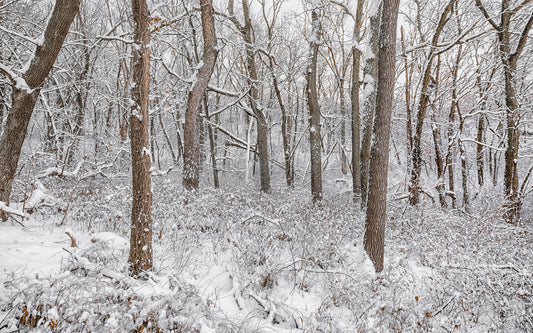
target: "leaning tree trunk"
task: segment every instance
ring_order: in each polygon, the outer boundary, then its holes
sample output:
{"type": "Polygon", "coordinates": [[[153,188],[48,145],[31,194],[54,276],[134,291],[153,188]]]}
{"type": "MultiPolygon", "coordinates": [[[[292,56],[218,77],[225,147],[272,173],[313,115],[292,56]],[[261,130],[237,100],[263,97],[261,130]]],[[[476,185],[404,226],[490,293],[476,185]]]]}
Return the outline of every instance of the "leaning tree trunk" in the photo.
{"type": "Polygon", "coordinates": [[[201,0],[202,24],[203,30],[204,48],[203,63],[199,70],[197,79],[192,89],[189,94],[184,127],[184,154],[183,177],[183,185],[187,190],[198,189],[199,183],[199,167],[200,161],[198,123],[200,109],[202,101],[213,71],[218,53],[214,21],[214,11],[211,0],[201,0]]]}
{"type": "Polygon", "coordinates": [[[152,252],[152,218],[151,214],[152,198],[150,170],[151,165],[149,149],[149,114],[148,110],[149,104],[150,62],[150,47],[149,12],[147,7],[146,0],[132,0],[132,9],[134,21],[134,40],[138,47],[133,48],[133,84],[131,94],[133,100],[130,121],[130,132],[132,163],[132,187],[133,195],[131,220],[130,250],[129,254],[130,274],[137,277],[146,271],[151,270],[153,265],[152,252]]]}
{"type": "Polygon", "coordinates": [[[13,182],[18,165],[20,155],[30,119],[42,85],[49,73],[62,46],[71,24],[79,9],[80,0],[57,0],[54,9],[43,34],[44,42],[37,45],[30,64],[26,71],[19,77],[8,68],[0,64],[0,72],[7,76],[12,84],[12,107],[8,115],[3,134],[0,140],[0,185],[0,202],[9,202],[13,182]]]}
{"type": "Polygon", "coordinates": [[[317,96],[318,96],[316,81],[317,81],[317,60],[321,28],[319,18],[316,10],[312,10],[312,35],[310,45],[310,62],[307,73],[307,98],[310,115],[309,119],[310,127],[310,142],[311,176],[311,190],[314,202],[322,199],[322,183],[321,150],[320,109],[317,96]]]}
{"type": "Polygon", "coordinates": [[[269,57],[269,64],[273,82],[274,89],[278,103],[280,107],[282,116],[281,132],[282,136],[284,153],[285,169],[286,182],[288,187],[292,187],[294,182],[293,175],[291,159],[291,152],[290,129],[289,116],[285,107],[281,94],[277,78],[274,73],[273,65],[274,66],[272,58],[273,57],[269,57]]]}
{"type": "Polygon", "coordinates": [[[370,167],[369,188],[366,216],[366,222],[364,240],[364,248],[374,265],[375,269],[378,273],[383,270],[384,248],[387,196],[387,182],[389,159],[389,142],[394,94],[395,74],[396,34],[399,0],[384,0],[380,28],[380,42],[378,60],[378,81],[375,119],[373,128],[374,140],[371,151],[370,167]]]}

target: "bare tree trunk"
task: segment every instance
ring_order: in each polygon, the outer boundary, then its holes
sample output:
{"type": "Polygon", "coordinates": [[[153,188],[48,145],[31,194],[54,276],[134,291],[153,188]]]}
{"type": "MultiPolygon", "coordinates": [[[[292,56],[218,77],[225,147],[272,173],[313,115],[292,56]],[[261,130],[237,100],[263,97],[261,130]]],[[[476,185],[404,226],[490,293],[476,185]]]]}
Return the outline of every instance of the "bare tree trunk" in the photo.
{"type": "MultiPolygon", "coordinates": [[[[6,100],[7,96],[5,86],[2,84],[0,84],[0,135],[1,135],[3,130],[4,114],[6,112],[7,108],[7,102],[6,100]]],[[[1,51],[0,54],[1,56],[1,51]]]]}
{"type": "Polygon", "coordinates": [[[3,134],[0,140],[0,185],[0,201],[8,203],[11,191],[28,125],[43,82],[48,75],[59,52],[73,20],[79,9],[80,0],[57,0],[52,15],[44,32],[44,43],[37,45],[28,69],[19,77],[0,64],[0,72],[7,76],[12,84],[12,107],[8,115],[3,134]]]}
{"type": "Polygon", "coordinates": [[[385,227],[387,215],[387,183],[389,159],[389,145],[392,109],[393,107],[395,76],[396,34],[399,0],[384,0],[380,28],[380,44],[378,58],[378,81],[375,119],[373,128],[374,134],[374,140],[371,151],[369,187],[364,240],[364,248],[373,263],[377,274],[383,270],[385,227]]]}
{"type": "Polygon", "coordinates": [[[291,159],[291,151],[290,130],[289,117],[287,114],[285,106],[282,99],[277,79],[273,71],[273,62],[271,57],[270,59],[270,66],[273,79],[273,83],[275,91],[276,96],[281,110],[282,118],[281,130],[283,143],[284,153],[285,168],[286,182],[288,187],[292,187],[294,182],[293,175],[291,159]]]}
{"type": "Polygon", "coordinates": [[[439,197],[439,201],[442,208],[446,208],[447,204],[445,198],[445,184],[444,177],[445,171],[443,163],[442,155],[440,147],[440,131],[434,115],[432,115],[432,119],[433,123],[432,130],[434,144],[435,154],[435,161],[437,168],[438,183],[437,183],[436,187],[439,197]]]}
{"type": "Polygon", "coordinates": [[[440,55],[437,58],[436,72],[435,76],[435,80],[432,85],[433,87],[433,98],[431,102],[432,110],[431,116],[432,124],[432,129],[433,139],[435,154],[435,161],[437,169],[437,176],[438,180],[436,186],[437,191],[439,196],[439,201],[442,208],[446,208],[447,206],[445,194],[445,184],[444,177],[445,171],[440,144],[440,129],[436,119],[436,105],[439,93],[439,78],[441,62],[440,55]]]}
{"type": "Polygon", "coordinates": [[[420,179],[422,163],[421,148],[422,133],[424,122],[429,100],[429,87],[431,79],[432,64],[436,54],[435,49],[438,43],[440,35],[444,28],[448,20],[454,4],[457,0],[450,0],[440,17],[439,22],[433,36],[431,44],[432,46],[423,75],[422,84],[417,116],[416,129],[414,134],[412,155],[411,178],[409,185],[409,201],[411,205],[416,205],[419,203],[420,179]]]}
{"type": "Polygon", "coordinates": [[[167,145],[168,145],[171,155],[173,163],[173,164],[177,164],[178,160],[178,157],[177,157],[173,147],[169,136],[167,132],[162,119],[161,112],[158,112],[158,116],[159,124],[163,133],[167,145]]]}
{"type": "Polygon", "coordinates": [[[78,83],[75,88],[76,112],[74,124],[74,128],[72,130],[72,141],[71,146],[66,157],[67,164],[71,165],[74,161],[74,158],[81,140],[81,137],[84,133],[83,125],[86,111],[87,93],[89,86],[87,80],[91,66],[90,61],[90,50],[87,45],[88,41],[85,31],[84,23],[81,17],[83,15],[78,15],[76,22],[78,34],[77,38],[82,46],[83,54],[82,58],[83,62],[82,68],[78,68],[78,75],[77,79],[78,83]]]}
{"type": "Polygon", "coordinates": [[[339,151],[340,155],[341,171],[343,174],[347,174],[348,170],[347,156],[346,156],[344,148],[346,144],[346,122],[345,120],[346,116],[346,112],[344,92],[344,76],[339,79],[339,89],[340,109],[341,117],[340,140],[339,151]]]}
{"type": "Polygon", "coordinates": [[[149,129],[149,134],[150,132],[149,139],[150,143],[151,163],[153,164],[157,164],[159,167],[160,163],[156,160],[158,160],[158,152],[156,152],[156,150],[158,146],[156,140],[156,135],[155,122],[154,117],[156,116],[152,114],[151,116],[150,114],[149,129]]]}
{"type": "Polygon", "coordinates": [[[476,160],[477,168],[478,184],[481,188],[484,183],[484,153],[483,142],[484,134],[485,130],[484,115],[481,114],[478,116],[477,133],[476,139],[478,143],[476,146],[476,160]]]}
{"type": "MultiPolygon", "coordinates": [[[[208,124],[207,126],[208,134],[210,149],[210,153],[213,172],[213,176],[214,186],[216,190],[220,187],[219,182],[218,172],[216,160],[216,139],[214,136],[212,125],[208,124]]],[[[210,116],[209,114],[207,92],[204,97],[204,102],[205,116],[208,121],[210,121],[210,116]]]]}
{"type": "Polygon", "coordinates": [[[214,21],[214,12],[211,0],[201,0],[202,21],[204,45],[203,64],[198,71],[198,77],[192,89],[189,94],[184,127],[184,154],[183,177],[183,185],[187,190],[198,189],[199,181],[199,172],[200,162],[198,122],[201,103],[203,98],[212,74],[218,53],[216,46],[217,42],[216,37],[214,21]]]}
{"type": "MultiPolygon", "coordinates": [[[[407,162],[410,159],[412,150],[413,143],[412,124],[411,98],[411,77],[409,73],[409,68],[407,56],[406,54],[404,59],[405,75],[405,93],[406,115],[406,123],[407,145],[407,162]]],[[[401,39],[402,51],[404,54],[406,49],[405,46],[405,42],[403,28],[402,26],[400,30],[401,32],[401,39]]]]}
{"type": "MultiPolygon", "coordinates": [[[[454,178],[455,178],[454,171],[453,160],[454,140],[454,130],[455,116],[456,102],[452,101],[448,118],[448,146],[446,158],[446,163],[448,170],[448,182],[449,190],[451,197],[452,205],[452,209],[457,209],[456,200],[454,178]]],[[[454,91],[452,89],[452,96],[454,95],[454,91]]]]}
{"type": "Polygon", "coordinates": [[[150,47],[149,12],[147,7],[146,0],[132,0],[132,9],[134,21],[134,40],[138,47],[133,47],[133,76],[134,84],[131,91],[133,103],[130,119],[130,132],[132,163],[132,189],[133,193],[131,221],[130,250],[128,261],[132,276],[139,277],[143,272],[151,270],[153,266],[152,247],[152,196],[150,170],[151,164],[149,151],[149,97],[150,71],[150,47]]]}
{"type": "Polygon", "coordinates": [[[468,179],[468,171],[466,161],[466,157],[464,145],[461,139],[464,127],[464,122],[465,120],[461,113],[460,109],[457,105],[457,110],[459,118],[459,127],[458,144],[460,156],[461,164],[462,188],[463,192],[462,201],[463,210],[467,213],[469,212],[469,202],[468,179]]]}
{"type": "Polygon", "coordinates": [[[318,102],[318,95],[316,83],[317,79],[317,59],[321,30],[320,20],[316,10],[312,10],[312,33],[310,41],[310,61],[307,73],[307,98],[310,115],[309,119],[310,129],[310,150],[311,172],[311,190],[314,202],[322,199],[322,174],[321,159],[320,108],[318,102]]]}
{"type": "Polygon", "coordinates": [[[257,85],[258,79],[257,70],[255,60],[255,54],[256,50],[253,46],[252,35],[252,23],[247,0],[241,0],[244,19],[244,26],[238,21],[234,13],[234,0],[228,0],[228,4],[227,8],[229,13],[229,18],[241,35],[245,44],[246,56],[246,64],[249,77],[248,82],[250,86],[249,103],[257,122],[257,149],[259,156],[261,191],[267,193],[271,193],[271,186],[268,147],[268,126],[266,116],[257,104],[259,96],[257,85]]]}
{"type": "Polygon", "coordinates": [[[296,102],[294,116],[293,120],[294,124],[293,131],[292,130],[293,135],[291,141],[294,143],[291,152],[291,177],[294,181],[295,177],[295,159],[294,157],[295,151],[298,145],[297,138],[299,120],[300,100],[300,95],[298,94],[298,90],[295,86],[296,102]]]}
{"type": "MultiPolygon", "coordinates": [[[[361,197],[361,164],[360,160],[361,156],[360,131],[360,105],[359,96],[361,84],[360,77],[361,57],[362,53],[355,44],[352,48],[352,84],[350,98],[351,96],[351,126],[352,134],[351,138],[352,150],[352,188],[354,199],[361,197]]],[[[353,37],[356,42],[359,43],[361,39],[361,26],[363,11],[364,0],[357,0],[357,9],[354,27],[353,37]]]]}
{"type": "Polygon", "coordinates": [[[122,92],[121,101],[117,105],[117,114],[119,130],[119,136],[121,141],[125,142],[127,138],[128,133],[127,112],[126,106],[127,107],[129,102],[128,93],[129,95],[130,76],[130,70],[127,65],[126,59],[120,59],[120,65],[119,70],[117,76],[117,91],[121,85],[120,79],[120,74],[122,71],[123,75],[124,83],[122,87],[122,92]]]}
{"type": "MultiPolygon", "coordinates": [[[[4,83],[0,83],[0,136],[2,133],[3,129],[4,115],[7,111],[7,99],[6,86],[4,83]]],[[[0,50],[0,63],[3,59],[3,57],[2,50],[0,50]]],[[[5,18],[2,16],[0,16],[0,21],[3,21],[5,18]]],[[[0,6],[4,5],[3,4],[3,0],[1,1],[0,2],[0,6]]]]}
{"type": "MultiPolygon", "coordinates": [[[[485,136],[485,124],[486,114],[479,114],[478,117],[476,141],[477,139],[476,150],[476,159],[478,182],[479,187],[483,186],[485,178],[484,176],[485,160],[485,155],[484,153],[485,149],[483,145],[485,136]]],[[[487,101],[490,84],[496,71],[496,66],[494,66],[488,79],[486,84],[482,84],[481,74],[478,70],[476,81],[479,91],[480,103],[480,107],[481,111],[485,111],[487,106],[487,101]]],[[[476,65],[480,68],[477,53],[476,55],[476,65]]]]}
{"type": "Polygon", "coordinates": [[[184,151],[183,142],[180,130],[180,125],[179,114],[175,114],[176,119],[174,119],[174,121],[176,133],[177,148],[178,152],[177,161],[179,161],[179,158],[183,156],[184,151]]]}
{"type": "Polygon", "coordinates": [[[533,14],[532,12],[519,37],[515,50],[511,52],[511,33],[510,29],[512,21],[512,17],[531,0],[525,0],[517,5],[511,4],[510,0],[501,0],[500,22],[497,24],[487,11],[480,0],[475,0],[477,6],[485,17],[495,30],[499,43],[499,54],[503,67],[505,86],[505,98],[507,130],[507,146],[505,154],[504,192],[506,199],[506,210],[504,217],[508,223],[517,223],[520,213],[520,204],[519,200],[517,163],[519,146],[519,133],[518,129],[519,121],[519,111],[520,107],[518,103],[515,89],[514,74],[516,70],[518,60],[526,45],[529,32],[533,25],[533,14]]]}
{"type": "Polygon", "coordinates": [[[361,207],[365,208],[367,203],[368,187],[371,140],[372,135],[376,102],[377,85],[378,77],[378,61],[380,24],[381,20],[382,3],[380,2],[378,11],[375,16],[371,17],[370,22],[370,47],[373,57],[366,60],[364,71],[365,82],[363,88],[366,98],[363,104],[363,135],[360,154],[361,196],[361,207]]]}

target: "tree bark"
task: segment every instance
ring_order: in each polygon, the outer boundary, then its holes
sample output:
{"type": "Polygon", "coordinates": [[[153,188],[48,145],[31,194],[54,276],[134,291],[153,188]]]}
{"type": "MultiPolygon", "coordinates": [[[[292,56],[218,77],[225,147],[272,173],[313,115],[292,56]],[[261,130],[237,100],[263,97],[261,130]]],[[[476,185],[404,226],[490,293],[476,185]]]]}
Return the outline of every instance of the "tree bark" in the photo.
{"type": "Polygon", "coordinates": [[[311,181],[311,191],[314,202],[318,201],[322,199],[322,177],[321,154],[321,147],[320,108],[318,103],[317,78],[317,60],[321,30],[320,20],[316,10],[312,10],[312,32],[310,42],[310,61],[307,73],[307,98],[310,115],[309,119],[310,131],[309,139],[310,143],[311,181]]]}
{"type": "Polygon", "coordinates": [[[378,11],[375,16],[371,17],[370,22],[370,47],[372,54],[372,58],[366,60],[364,71],[364,80],[363,91],[365,91],[365,99],[363,103],[363,135],[360,154],[361,200],[361,207],[365,208],[367,203],[370,156],[372,131],[376,102],[376,98],[378,75],[378,63],[379,41],[379,36],[382,7],[382,3],[380,2],[378,11]]]}
{"type": "MultiPolygon", "coordinates": [[[[212,126],[209,123],[207,126],[208,134],[210,149],[210,153],[213,172],[213,180],[215,189],[218,189],[220,187],[216,159],[216,140],[212,126]]],[[[210,121],[210,116],[209,114],[207,92],[204,97],[204,102],[205,116],[208,121],[210,121]]]]}
{"type": "MultiPolygon", "coordinates": [[[[5,86],[2,84],[0,84],[0,135],[1,135],[3,131],[3,127],[4,115],[6,108],[7,105],[6,98],[5,86]]],[[[1,56],[1,52],[0,51],[0,56],[1,56]]],[[[1,60],[1,58],[0,57],[0,62],[1,60]]]]}
{"type": "Polygon", "coordinates": [[[484,139],[485,126],[484,119],[484,115],[481,114],[478,116],[477,133],[476,139],[478,143],[476,146],[476,157],[477,171],[478,183],[479,187],[482,187],[484,183],[484,149],[482,144],[484,139]]]}
{"type": "Polygon", "coordinates": [[[152,247],[152,196],[150,170],[151,164],[149,148],[149,94],[150,72],[150,47],[149,12],[147,7],[146,0],[132,0],[132,9],[134,21],[134,37],[135,47],[133,47],[133,77],[134,83],[131,90],[131,94],[133,102],[130,119],[130,132],[132,163],[132,185],[133,195],[131,221],[130,249],[128,262],[130,266],[130,272],[132,276],[139,277],[145,272],[151,270],[153,266],[152,247]]]}
{"type": "MultiPolygon", "coordinates": [[[[28,125],[43,82],[48,75],[62,46],[71,24],[79,9],[80,0],[57,0],[51,16],[44,32],[44,42],[36,47],[27,69],[19,78],[2,66],[0,68],[0,73],[7,75],[12,84],[12,107],[8,114],[4,130],[0,139],[0,202],[9,202],[11,191],[28,125]]],[[[5,219],[4,215],[0,210],[0,214],[5,219]]]]}
{"type": "Polygon", "coordinates": [[[384,0],[380,28],[380,42],[378,58],[378,81],[375,120],[373,128],[374,140],[371,151],[369,186],[364,241],[364,248],[373,263],[377,274],[383,270],[385,229],[387,215],[386,211],[387,199],[387,182],[389,159],[389,145],[392,111],[394,99],[395,69],[396,43],[396,33],[399,4],[399,0],[384,0]]]}
{"type": "MultiPolygon", "coordinates": [[[[457,205],[456,206],[455,183],[454,166],[453,164],[454,160],[452,155],[454,150],[455,143],[454,142],[454,127],[455,119],[456,101],[454,101],[452,97],[452,102],[450,107],[450,111],[448,117],[448,146],[446,158],[446,163],[448,170],[448,185],[449,191],[451,195],[452,209],[456,209],[457,205]]],[[[456,93],[452,88],[452,96],[456,93]]]]}
{"type": "Polygon", "coordinates": [[[283,143],[284,152],[285,170],[286,182],[288,187],[292,187],[294,179],[293,180],[293,175],[291,159],[291,151],[290,130],[289,117],[286,110],[285,106],[283,102],[277,79],[274,73],[273,68],[273,62],[271,57],[269,57],[270,62],[271,76],[272,74],[274,88],[277,100],[281,110],[282,118],[281,130],[283,143]]]}
{"type": "Polygon", "coordinates": [[[345,153],[346,135],[346,120],[345,122],[346,115],[346,111],[344,91],[344,77],[340,77],[338,81],[339,89],[340,111],[341,117],[340,140],[339,150],[340,156],[341,172],[347,175],[348,169],[347,157],[345,153]]]}
{"type": "MultiPolygon", "coordinates": [[[[360,77],[361,56],[362,54],[358,47],[360,45],[354,45],[352,48],[352,84],[350,98],[351,96],[351,128],[352,134],[351,138],[352,150],[352,189],[355,200],[361,196],[361,180],[360,155],[361,151],[360,136],[360,107],[359,96],[361,84],[360,77]]],[[[359,43],[361,39],[361,26],[363,11],[364,0],[357,0],[357,10],[355,19],[353,37],[356,42],[359,43]]]]}
{"type": "Polygon", "coordinates": [[[433,123],[432,128],[433,139],[435,152],[435,162],[437,167],[437,171],[438,181],[436,187],[439,197],[439,201],[442,208],[446,208],[447,204],[445,198],[445,185],[444,176],[445,172],[439,140],[440,142],[440,131],[438,125],[436,124],[436,120],[434,115],[432,115],[432,119],[433,123]]]}
{"type": "Polygon", "coordinates": [[[218,53],[216,35],[214,21],[214,10],[211,0],[200,0],[201,10],[204,45],[203,64],[198,70],[197,79],[193,87],[188,96],[187,110],[185,115],[184,134],[184,146],[183,185],[187,190],[198,189],[199,183],[199,167],[200,161],[198,121],[202,101],[213,71],[218,53]]]}

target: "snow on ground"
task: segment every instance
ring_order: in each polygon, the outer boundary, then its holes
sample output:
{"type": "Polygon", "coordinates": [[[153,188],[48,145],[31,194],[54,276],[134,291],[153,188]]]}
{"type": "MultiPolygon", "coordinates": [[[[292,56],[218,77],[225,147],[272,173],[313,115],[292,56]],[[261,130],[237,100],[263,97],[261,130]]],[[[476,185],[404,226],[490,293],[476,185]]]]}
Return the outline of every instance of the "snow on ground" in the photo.
{"type": "Polygon", "coordinates": [[[68,247],[70,243],[70,239],[64,233],[65,228],[59,228],[48,230],[43,230],[43,228],[37,225],[30,225],[26,223],[26,227],[24,228],[17,224],[1,223],[0,228],[0,275],[3,282],[8,274],[15,272],[23,272],[28,275],[42,276],[60,273],[61,263],[68,254],[62,249],[68,247]]]}
{"type": "MultiPolygon", "coordinates": [[[[392,206],[387,230],[385,270],[377,276],[362,248],[363,218],[344,188],[339,188],[319,205],[310,205],[307,191],[281,191],[268,196],[246,190],[232,192],[207,189],[194,193],[183,192],[164,176],[154,179],[154,270],[144,280],[129,278],[127,267],[128,249],[128,186],[121,180],[96,179],[79,187],[83,196],[75,197],[63,227],[55,225],[64,218],[50,211],[42,213],[42,218],[25,220],[25,227],[9,222],[0,225],[0,333],[35,328],[52,332],[124,331],[201,332],[310,332],[321,331],[352,332],[393,331],[526,332],[533,327],[532,226],[508,226],[497,218],[467,216],[432,209],[424,212],[392,206]],[[76,239],[77,247],[72,247],[67,231],[76,239]]],[[[70,196],[70,190],[62,193],[59,187],[72,188],[66,179],[57,181],[54,197],[70,196]]]]}

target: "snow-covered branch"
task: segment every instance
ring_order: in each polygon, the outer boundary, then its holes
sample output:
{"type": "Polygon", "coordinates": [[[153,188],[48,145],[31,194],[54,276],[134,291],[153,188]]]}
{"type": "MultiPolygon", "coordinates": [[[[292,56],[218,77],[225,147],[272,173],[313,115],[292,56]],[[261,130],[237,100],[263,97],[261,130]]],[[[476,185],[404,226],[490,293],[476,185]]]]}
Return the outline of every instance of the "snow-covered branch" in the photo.
{"type": "Polygon", "coordinates": [[[27,41],[35,45],[39,45],[39,41],[27,36],[5,28],[0,25],[0,30],[11,35],[15,36],[19,38],[27,41]]]}
{"type": "Polygon", "coordinates": [[[113,41],[117,41],[121,42],[125,44],[134,44],[134,41],[130,39],[126,39],[122,37],[118,36],[97,36],[97,39],[102,40],[113,41]]]}
{"type": "Polygon", "coordinates": [[[14,85],[18,84],[17,83],[16,78],[18,78],[17,74],[14,72],[8,67],[1,63],[0,64],[0,73],[4,74],[11,82],[14,85]]]}
{"type": "Polygon", "coordinates": [[[1,202],[0,200],[0,211],[2,211],[8,214],[14,215],[22,217],[26,217],[27,216],[24,212],[8,206],[5,202],[1,202]]]}

